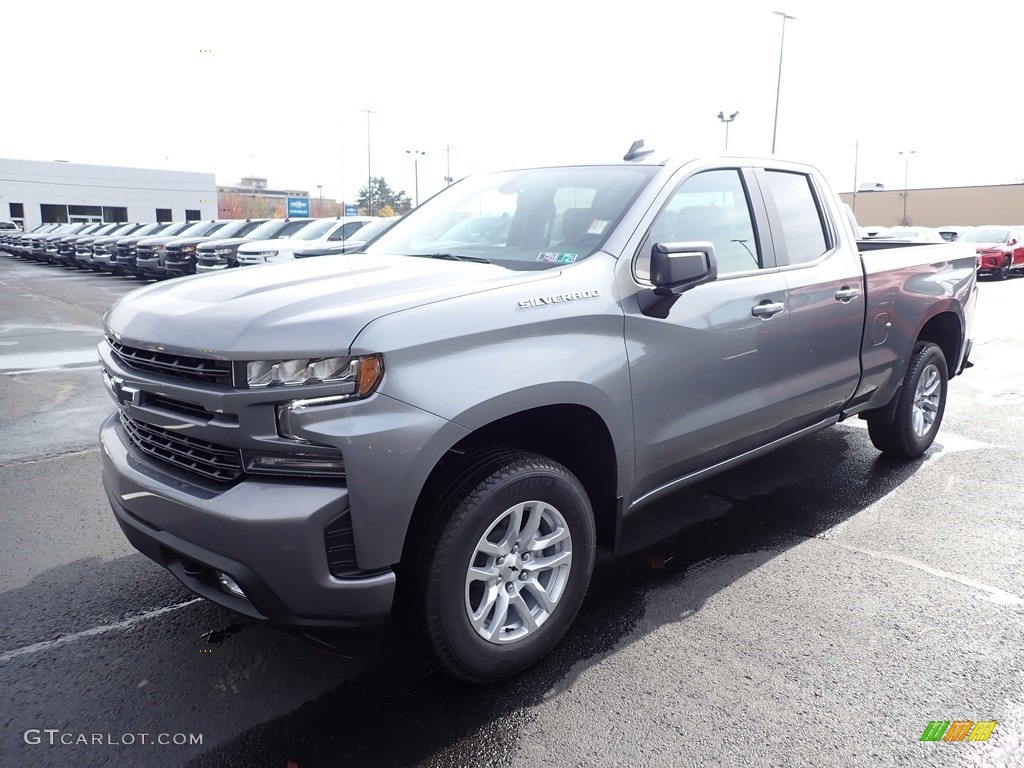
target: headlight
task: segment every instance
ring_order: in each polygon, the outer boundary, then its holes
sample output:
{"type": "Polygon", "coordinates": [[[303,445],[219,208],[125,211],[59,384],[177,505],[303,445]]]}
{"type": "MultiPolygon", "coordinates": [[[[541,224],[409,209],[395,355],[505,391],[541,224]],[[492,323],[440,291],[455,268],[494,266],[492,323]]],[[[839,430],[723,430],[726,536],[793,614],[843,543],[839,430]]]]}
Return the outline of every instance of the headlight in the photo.
{"type": "Polygon", "coordinates": [[[186,246],[183,250],[184,253],[194,253],[196,250],[196,245],[189,245],[191,246],[186,246]]]}
{"type": "Polygon", "coordinates": [[[152,251],[157,252],[164,250],[165,246],[164,244],[158,244],[153,246],[152,247],[152,251]]]}
{"type": "Polygon", "coordinates": [[[357,398],[366,397],[376,389],[382,377],[384,369],[382,357],[378,354],[352,358],[342,357],[269,361],[255,361],[247,363],[247,383],[250,388],[259,388],[282,385],[299,385],[311,383],[330,382],[348,384],[341,397],[357,398]]]}

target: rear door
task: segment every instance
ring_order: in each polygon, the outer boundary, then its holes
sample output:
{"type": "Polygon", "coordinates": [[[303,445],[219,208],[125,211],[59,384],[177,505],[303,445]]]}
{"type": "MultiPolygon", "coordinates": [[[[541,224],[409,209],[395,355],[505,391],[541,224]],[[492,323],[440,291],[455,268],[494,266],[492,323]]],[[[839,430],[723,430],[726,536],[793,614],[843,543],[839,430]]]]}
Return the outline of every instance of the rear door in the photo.
{"type": "Polygon", "coordinates": [[[814,175],[805,171],[770,167],[757,170],[756,175],[766,204],[775,254],[787,282],[786,304],[789,317],[789,332],[786,379],[788,391],[787,413],[798,415],[806,426],[836,413],[853,394],[860,379],[860,355],[865,313],[864,277],[859,254],[841,222],[827,203],[829,192],[814,175]]]}

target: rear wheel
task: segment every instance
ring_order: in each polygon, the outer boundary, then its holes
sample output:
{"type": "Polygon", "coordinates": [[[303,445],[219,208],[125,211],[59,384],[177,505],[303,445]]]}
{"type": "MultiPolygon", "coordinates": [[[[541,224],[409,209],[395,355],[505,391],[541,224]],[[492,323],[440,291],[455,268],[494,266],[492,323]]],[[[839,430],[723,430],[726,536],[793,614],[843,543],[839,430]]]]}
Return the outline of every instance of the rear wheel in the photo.
{"type": "Polygon", "coordinates": [[[595,556],[595,531],[591,504],[579,480],[561,464],[545,457],[521,451],[490,451],[469,459],[436,496],[427,523],[419,528],[422,540],[415,545],[403,602],[416,630],[443,668],[456,677],[472,682],[492,682],[515,675],[540,660],[559,642],[576,615],[587,590],[595,556]]]}
{"type": "Polygon", "coordinates": [[[918,342],[914,349],[902,386],[896,396],[898,400],[892,420],[883,420],[877,415],[868,418],[868,429],[871,440],[875,447],[884,453],[903,458],[915,458],[924,453],[933,442],[941,424],[947,395],[948,373],[945,358],[941,350],[936,344],[928,342],[918,342]]]}

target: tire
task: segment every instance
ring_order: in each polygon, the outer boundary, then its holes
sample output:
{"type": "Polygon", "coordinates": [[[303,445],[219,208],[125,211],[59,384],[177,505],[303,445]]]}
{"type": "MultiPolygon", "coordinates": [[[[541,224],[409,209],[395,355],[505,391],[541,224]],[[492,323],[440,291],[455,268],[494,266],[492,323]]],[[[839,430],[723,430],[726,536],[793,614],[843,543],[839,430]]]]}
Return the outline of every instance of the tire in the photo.
{"type": "Polygon", "coordinates": [[[495,682],[516,675],[542,659],[557,645],[576,616],[589,585],[596,549],[594,517],[590,501],[580,481],[560,463],[539,455],[520,451],[493,449],[468,457],[434,495],[425,521],[409,532],[420,539],[407,548],[411,557],[400,604],[409,625],[444,670],[462,680],[475,683],[495,682]]]}
{"type": "Polygon", "coordinates": [[[917,458],[930,447],[940,427],[946,402],[948,383],[948,372],[945,358],[937,344],[927,342],[917,342],[901,387],[896,395],[898,400],[892,421],[884,421],[877,416],[868,418],[869,436],[874,446],[885,454],[901,458],[917,458]]]}
{"type": "Polygon", "coordinates": [[[1008,276],[1011,264],[1011,259],[1008,255],[1004,260],[1002,266],[998,269],[994,275],[995,279],[1002,281],[1008,276]]]}

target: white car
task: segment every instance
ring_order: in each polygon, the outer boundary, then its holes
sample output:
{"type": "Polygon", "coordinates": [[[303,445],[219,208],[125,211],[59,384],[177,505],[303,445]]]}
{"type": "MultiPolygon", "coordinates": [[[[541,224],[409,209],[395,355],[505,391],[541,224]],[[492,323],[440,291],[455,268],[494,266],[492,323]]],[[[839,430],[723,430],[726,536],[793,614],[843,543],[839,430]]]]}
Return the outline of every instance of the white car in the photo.
{"type": "Polygon", "coordinates": [[[947,242],[937,230],[933,228],[923,227],[893,227],[883,236],[887,239],[892,239],[920,243],[942,243],[947,242]]]}
{"type": "Polygon", "coordinates": [[[379,217],[352,216],[332,218],[313,219],[305,226],[282,238],[248,242],[238,246],[237,261],[239,266],[287,261],[294,260],[294,251],[318,244],[345,240],[367,223],[376,221],[379,217]]]}

